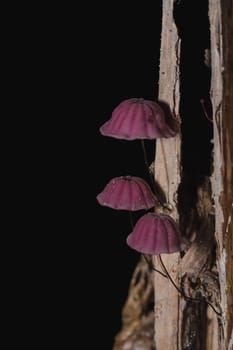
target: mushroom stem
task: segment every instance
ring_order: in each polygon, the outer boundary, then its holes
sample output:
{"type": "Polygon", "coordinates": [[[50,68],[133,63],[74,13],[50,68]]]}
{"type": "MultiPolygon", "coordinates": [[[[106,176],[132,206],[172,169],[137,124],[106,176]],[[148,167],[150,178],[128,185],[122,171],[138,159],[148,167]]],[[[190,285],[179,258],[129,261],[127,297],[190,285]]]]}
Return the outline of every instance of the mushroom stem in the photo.
{"type": "Polygon", "coordinates": [[[222,313],[217,311],[213,305],[209,302],[203,299],[189,297],[185,295],[183,291],[176,285],[169,273],[164,263],[163,262],[161,255],[159,253],[159,259],[161,264],[163,268],[166,272],[167,276],[173,285],[180,294],[187,300],[189,300],[195,302],[203,302],[209,305],[218,316],[221,316],[222,314],[222,313]]]}
{"type": "Polygon", "coordinates": [[[144,161],[147,168],[148,170],[149,168],[149,164],[146,150],[144,141],[145,140],[141,139],[142,151],[143,151],[144,161]]]}
{"type": "Polygon", "coordinates": [[[212,122],[213,124],[213,121],[209,116],[206,110],[205,106],[204,102],[205,103],[204,99],[200,99],[200,103],[202,107],[203,111],[204,114],[208,121],[212,122]]]}
{"type": "Polygon", "coordinates": [[[145,254],[142,254],[144,258],[148,264],[150,268],[162,275],[163,277],[168,278],[168,276],[155,268],[152,263],[152,262],[148,260],[145,254]]]}
{"type": "Polygon", "coordinates": [[[185,296],[182,291],[178,288],[170,275],[163,262],[160,253],[159,255],[159,259],[162,266],[167,275],[167,276],[173,285],[179,293],[185,297],[185,296]]]}
{"type": "Polygon", "coordinates": [[[132,214],[131,211],[127,211],[129,212],[129,216],[131,228],[133,230],[134,227],[132,214]]]}

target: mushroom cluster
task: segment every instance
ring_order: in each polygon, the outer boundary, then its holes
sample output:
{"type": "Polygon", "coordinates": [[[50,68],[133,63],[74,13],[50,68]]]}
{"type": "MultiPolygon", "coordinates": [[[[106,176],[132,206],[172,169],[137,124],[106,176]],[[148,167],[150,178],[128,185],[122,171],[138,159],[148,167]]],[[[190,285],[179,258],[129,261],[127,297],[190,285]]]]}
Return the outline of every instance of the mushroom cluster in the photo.
{"type": "MultiPolygon", "coordinates": [[[[166,121],[164,112],[158,103],[140,98],[130,98],[120,103],[112,112],[111,118],[100,127],[100,131],[102,135],[120,139],[130,140],[141,139],[141,140],[174,137],[177,132],[171,128],[166,121]]],[[[154,254],[171,253],[183,250],[185,245],[180,241],[180,233],[177,225],[171,216],[164,214],[162,210],[156,213],[147,213],[140,218],[126,240],[127,244],[133,249],[144,254],[154,254]]],[[[156,195],[144,179],[134,176],[120,176],[112,179],[97,197],[99,204],[115,209],[132,211],[144,209],[159,208],[163,207],[156,195]]]]}
{"type": "MultiPolygon", "coordinates": [[[[156,271],[168,278],[177,290],[187,300],[199,302],[204,302],[210,306],[216,314],[221,315],[221,313],[216,310],[213,305],[204,299],[192,298],[185,295],[180,288],[177,287],[166,268],[160,255],[183,251],[186,246],[182,241],[180,231],[178,225],[172,217],[164,212],[167,203],[161,202],[156,193],[155,182],[153,182],[154,194],[145,180],[139,177],[127,175],[113,178],[105,187],[102,192],[97,195],[97,199],[100,205],[107,206],[113,209],[122,210],[126,210],[130,212],[138,210],[148,210],[154,207],[154,212],[148,212],[141,216],[134,226],[131,219],[132,231],[126,238],[126,242],[129,247],[144,255],[146,261],[149,263],[145,254],[154,255],[158,255],[162,267],[166,274],[152,267],[156,271]]],[[[158,103],[140,98],[131,98],[120,103],[113,111],[110,120],[103,124],[100,130],[102,135],[120,139],[130,140],[141,139],[146,164],[150,175],[150,172],[145,152],[144,139],[153,139],[173,137],[178,133],[166,122],[165,113],[158,103]]]]}

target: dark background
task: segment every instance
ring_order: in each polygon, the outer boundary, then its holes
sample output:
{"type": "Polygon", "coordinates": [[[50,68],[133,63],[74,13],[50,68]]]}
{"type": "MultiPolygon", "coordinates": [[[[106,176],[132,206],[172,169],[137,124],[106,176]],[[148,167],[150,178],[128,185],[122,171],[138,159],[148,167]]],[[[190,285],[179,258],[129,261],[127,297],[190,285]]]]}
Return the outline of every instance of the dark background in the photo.
{"type": "MultiPolygon", "coordinates": [[[[125,175],[131,175],[143,177],[149,182],[148,175],[144,162],[140,141],[126,141],[102,136],[99,131],[100,126],[109,119],[114,108],[123,100],[133,97],[140,97],[153,100],[157,99],[158,77],[158,65],[160,45],[160,31],[161,11],[159,2],[155,2],[151,8],[138,7],[127,11],[120,9],[114,10],[114,16],[110,16],[104,20],[103,28],[98,28],[94,35],[96,48],[94,52],[89,86],[89,93],[90,99],[87,107],[92,135],[90,140],[92,143],[90,160],[92,169],[91,184],[92,194],[91,203],[93,218],[89,220],[93,226],[91,240],[93,245],[91,249],[94,257],[93,268],[98,275],[94,293],[95,298],[90,300],[90,305],[95,311],[92,321],[97,324],[101,322],[102,326],[96,337],[96,344],[104,349],[112,349],[114,337],[121,327],[121,309],[127,297],[128,289],[132,274],[139,258],[139,254],[130,249],[126,244],[126,237],[131,231],[128,212],[114,210],[109,208],[100,206],[96,199],[97,194],[101,192],[109,181],[114,177],[125,175]]],[[[149,160],[153,161],[154,151],[154,141],[147,141],[146,144],[149,160]]],[[[134,220],[144,213],[140,212],[133,215],[134,220]]]]}
{"type": "MultiPolygon", "coordinates": [[[[13,35],[18,44],[12,56],[19,64],[11,63],[10,70],[16,78],[14,82],[9,79],[9,84],[23,95],[12,101],[17,109],[16,115],[17,122],[12,123],[16,130],[19,124],[23,130],[16,132],[25,149],[14,145],[14,154],[19,153],[19,162],[12,175],[21,176],[24,182],[15,185],[23,192],[18,198],[17,208],[21,209],[20,219],[25,221],[21,228],[16,217],[11,218],[17,225],[16,234],[23,247],[18,249],[19,258],[14,265],[14,269],[19,269],[19,283],[15,282],[13,300],[18,294],[17,307],[21,308],[17,315],[16,324],[24,327],[21,337],[24,341],[32,342],[31,349],[41,341],[43,349],[44,344],[64,343],[63,349],[73,348],[73,343],[84,349],[112,349],[114,337],[121,327],[121,310],[127,296],[130,279],[140,256],[126,245],[126,238],[131,229],[127,212],[113,210],[99,205],[96,198],[111,178],[123,175],[140,176],[149,181],[143,158],[140,142],[115,140],[101,135],[99,129],[111,116],[113,109],[123,100],[133,97],[140,97],[153,100],[157,100],[161,22],[161,0],[150,4],[127,7],[119,3],[101,4],[86,4],[85,10],[79,5],[50,4],[25,13],[26,21],[18,15],[22,32],[14,28],[13,35]],[[23,240],[23,233],[27,228],[30,232],[23,240]],[[25,187],[29,188],[29,197],[25,195],[25,187]],[[22,204],[23,199],[28,204],[27,210],[22,204]],[[25,113],[29,113],[27,120],[23,119],[25,113]],[[28,323],[22,323],[22,314],[28,323]],[[19,103],[24,104],[21,112],[19,103]],[[25,265],[18,264],[22,259],[25,265]]],[[[205,117],[199,103],[200,98],[209,99],[210,71],[204,64],[204,49],[209,48],[208,17],[208,0],[177,1],[175,16],[182,42],[181,49],[181,99],[180,110],[182,117],[182,168],[189,178],[211,173],[211,149],[212,125],[205,117]]],[[[150,162],[154,157],[154,141],[146,142],[150,162]]],[[[134,220],[143,213],[134,213],[134,220]]]]}
{"type": "MultiPolygon", "coordinates": [[[[101,8],[92,6],[83,19],[71,9],[63,23],[58,17],[60,33],[57,35],[58,59],[51,62],[51,69],[56,69],[51,76],[52,84],[47,86],[48,92],[54,85],[56,92],[61,89],[54,101],[58,106],[58,116],[50,133],[56,138],[52,147],[53,153],[49,154],[48,163],[53,163],[53,157],[57,156],[58,170],[49,181],[55,190],[51,193],[57,202],[59,217],[56,217],[58,230],[62,232],[52,243],[56,242],[59,249],[49,248],[57,258],[53,258],[51,270],[48,274],[48,283],[52,284],[50,278],[55,274],[58,281],[57,290],[47,298],[55,305],[50,314],[57,316],[67,330],[66,343],[71,335],[79,343],[79,337],[85,335],[85,349],[99,348],[111,350],[115,337],[121,327],[121,310],[127,296],[130,279],[140,255],[126,245],[126,237],[131,231],[128,213],[100,206],[95,198],[113,177],[124,175],[140,176],[149,182],[148,175],[145,166],[140,141],[126,141],[102,136],[98,130],[111,116],[113,109],[123,100],[134,97],[157,100],[161,25],[161,1],[157,1],[150,7],[140,6],[127,9],[113,4],[101,8]],[[60,306],[57,309],[56,297],[60,306]]],[[[204,63],[204,51],[209,45],[207,1],[199,1],[193,2],[180,2],[174,13],[182,40],[181,51],[181,97],[180,110],[182,117],[182,160],[183,174],[187,174],[189,180],[203,174],[210,175],[212,125],[204,115],[199,102],[201,97],[208,101],[210,78],[209,70],[204,63]],[[198,16],[198,31],[195,23],[198,16]]],[[[150,162],[154,159],[154,141],[145,141],[150,162]]],[[[143,212],[133,214],[135,222],[143,212]]],[[[53,35],[48,42],[48,46],[53,43],[53,35]]],[[[48,200],[45,205],[52,206],[48,200]]]]}
{"type": "MultiPolygon", "coordinates": [[[[93,153],[90,159],[92,172],[91,181],[92,193],[91,204],[93,208],[95,231],[91,239],[93,243],[95,260],[93,264],[98,271],[98,283],[95,291],[97,300],[90,300],[91,305],[98,305],[94,320],[97,324],[100,315],[107,322],[97,334],[97,344],[106,344],[106,348],[111,349],[115,334],[120,330],[121,322],[121,309],[126,299],[130,280],[139,256],[126,245],[126,237],[131,231],[128,213],[121,211],[116,211],[98,204],[95,197],[101,191],[111,178],[123,175],[131,175],[140,176],[149,181],[143,158],[140,141],[124,141],[102,136],[99,131],[99,127],[110,118],[113,110],[121,101],[133,97],[142,97],[146,99],[157,100],[158,90],[159,58],[161,25],[161,2],[155,2],[152,8],[135,8],[131,11],[114,10],[114,17],[110,16],[104,20],[104,26],[93,34],[98,47],[93,54],[93,59],[89,87],[88,115],[92,126],[93,153]]],[[[210,70],[204,62],[205,50],[209,48],[209,36],[208,5],[207,1],[192,2],[179,2],[175,8],[174,15],[181,40],[181,92],[180,111],[182,119],[182,160],[183,178],[182,182],[188,192],[195,193],[196,187],[203,175],[211,175],[212,153],[212,124],[205,116],[200,104],[201,97],[205,100],[206,107],[211,119],[211,106],[209,97],[210,83],[210,70]],[[198,28],[196,28],[196,18],[198,18],[198,28]]],[[[146,146],[150,162],[154,159],[154,141],[147,141],[146,146]]],[[[135,222],[142,213],[134,213],[135,222]]]]}
{"type": "MultiPolygon", "coordinates": [[[[42,323],[39,329],[42,340],[44,335],[49,336],[51,345],[55,342],[72,348],[74,343],[84,349],[112,349],[114,337],[121,329],[121,309],[127,297],[131,277],[140,255],[127,246],[126,239],[131,230],[128,213],[100,206],[96,197],[113,177],[124,175],[140,176],[149,182],[147,170],[145,166],[140,141],[124,141],[102,136],[99,129],[111,116],[113,109],[125,99],[136,97],[147,99],[156,100],[158,85],[161,15],[161,0],[150,5],[127,8],[118,4],[101,5],[92,3],[90,8],[81,9],[73,8],[52,8],[48,14],[49,29],[42,22],[38,31],[43,30],[42,51],[38,50],[38,61],[36,69],[40,82],[38,104],[40,108],[40,117],[37,121],[43,131],[38,144],[42,166],[37,164],[38,179],[36,186],[41,201],[38,205],[38,221],[41,234],[35,244],[39,252],[38,273],[32,272],[36,279],[35,292],[39,295],[32,301],[36,308],[33,312],[37,318],[41,315],[42,323]]],[[[146,145],[149,161],[154,159],[154,141],[147,141],[146,145]]],[[[133,214],[135,220],[145,212],[133,214]]]]}

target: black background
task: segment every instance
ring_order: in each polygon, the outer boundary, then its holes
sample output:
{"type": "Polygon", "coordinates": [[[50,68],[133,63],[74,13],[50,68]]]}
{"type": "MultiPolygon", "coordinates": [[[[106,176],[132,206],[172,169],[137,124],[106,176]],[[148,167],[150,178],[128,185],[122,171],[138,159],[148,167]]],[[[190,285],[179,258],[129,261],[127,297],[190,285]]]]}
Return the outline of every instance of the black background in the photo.
{"type": "MultiPolygon", "coordinates": [[[[30,342],[30,348],[57,343],[65,349],[112,349],[114,337],[121,327],[121,310],[127,296],[130,279],[139,258],[138,254],[126,245],[126,238],[131,230],[128,213],[100,206],[95,198],[112,177],[124,175],[140,176],[149,181],[143,158],[140,142],[119,140],[102,136],[98,130],[111,116],[113,109],[123,100],[133,97],[157,100],[158,84],[162,0],[151,3],[127,5],[118,3],[102,4],[98,3],[81,5],[47,4],[24,12],[25,19],[18,16],[20,30],[13,28],[13,36],[17,46],[9,39],[9,45],[14,47],[9,69],[15,76],[8,83],[16,90],[17,98],[11,100],[16,109],[14,121],[9,120],[16,132],[18,139],[12,149],[19,161],[12,172],[14,177],[9,186],[13,185],[20,189],[20,195],[8,198],[12,202],[17,202],[18,217],[10,218],[16,225],[16,249],[19,256],[12,267],[19,274],[13,289],[14,295],[9,302],[21,311],[8,316],[24,328],[20,335],[24,342],[30,342]]],[[[181,38],[181,97],[180,111],[182,115],[182,161],[183,171],[190,174],[189,180],[196,175],[211,173],[211,149],[212,125],[205,117],[199,103],[200,98],[209,99],[210,71],[203,63],[204,49],[209,48],[208,17],[208,0],[191,1],[177,1],[175,16],[181,38]]],[[[146,142],[150,162],[154,157],[154,141],[146,142]]],[[[134,220],[143,213],[134,213],[134,220]]],[[[15,163],[10,155],[8,162],[15,163]]]]}
{"type": "MultiPolygon", "coordinates": [[[[161,1],[156,1],[153,5],[125,7],[112,3],[108,5],[91,4],[90,8],[80,9],[72,7],[64,9],[53,8],[48,14],[49,29],[44,22],[39,29],[43,31],[42,45],[44,50],[38,50],[36,72],[41,85],[38,86],[39,94],[37,107],[41,113],[37,121],[38,130],[42,130],[38,150],[40,160],[37,164],[36,198],[41,198],[38,207],[36,223],[40,228],[41,235],[36,240],[35,245],[39,255],[36,272],[31,273],[36,280],[33,314],[43,322],[39,328],[41,343],[45,336],[49,336],[51,345],[55,343],[72,348],[74,344],[83,349],[112,349],[115,335],[120,331],[122,306],[126,300],[131,277],[140,255],[127,246],[126,239],[131,230],[128,213],[101,206],[95,198],[113,177],[124,175],[140,176],[149,182],[148,173],[144,163],[142,148],[139,140],[131,141],[119,140],[101,135],[99,129],[111,116],[113,109],[125,99],[136,97],[157,100],[158,86],[161,16],[161,1]]],[[[146,141],[149,162],[154,159],[154,141],[146,141]]],[[[135,222],[145,211],[132,213],[135,222]]],[[[33,260],[35,251],[31,252],[33,260]]]]}
{"type": "MultiPolygon", "coordinates": [[[[55,315],[67,331],[55,335],[59,340],[63,333],[65,344],[72,338],[72,343],[84,335],[85,349],[98,348],[111,350],[116,335],[121,326],[121,310],[127,296],[130,279],[140,255],[126,246],[126,237],[131,231],[128,213],[100,206],[96,197],[113,177],[124,175],[140,176],[149,182],[148,175],[145,166],[140,141],[126,141],[102,136],[98,130],[111,116],[113,109],[123,100],[134,97],[157,100],[161,25],[161,1],[157,1],[151,5],[126,8],[112,4],[100,7],[93,4],[83,17],[71,8],[66,16],[57,19],[58,25],[47,40],[48,50],[53,50],[55,37],[56,56],[46,62],[47,81],[44,85],[48,99],[54,98],[50,113],[54,115],[54,105],[57,112],[48,133],[53,139],[46,158],[49,170],[56,163],[50,179],[49,171],[45,174],[49,181],[49,200],[43,205],[48,206],[48,216],[56,209],[51,209],[53,202],[57,211],[52,222],[56,224],[58,233],[50,245],[49,254],[53,253],[51,268],[46,274],[49,286],[53,286],[46,302],[53,304],[51,308],[51,317],[55,315]]],[[[186,2],[178,6],[175,15],[182,41],[181,52],[181,105],[183,141],[182,150],[182,164],[184,172],[191,173],[193,177],[210,173],[212,125],[204,116],[200,106],[199,98],[209,99],[209,69],[203,64],[204,50],[208,45],[207,2],[200,1],[191,4],[186,2]],[[196,26],[197,15],[199,28],[206,34],[199,35],[196,26]]],[[[145,141],[150,162],[154,157],[154,141],[145,141]]],[[[133,214],[135,222],[143,212],[133,214]]]]}
{"type": "MultiPolygon", "coordinates": [[[[159,62],[161,14],[160,2],[155,2],[151,8],[142,6],[135,7],[131,10],[116,8],[108,12],[100,25],[96,27],[91,33],[88,54],[87,85],[85,107],[80,118],[85,118],[85,124],[90,132],[84,140],[89,148],[84,157],[89,173],[87,177],[90,190],[87,221],[88,245],[90,249],[87,259],[93,261],[90,265],[89,278],[94,275],[93,290],[89,290],[90,297],[89,302],[90,321],[95,325],[101,324],[100,328],[96,333],[96,346],[106,349],[112,349],[114,337],[121,327],[121,309],[127,297],[128,289],[131,277],[139,257],[137,253],[129,248],[126,244],[126,237],[131,231],[128,212],[114,210],[98,204],[96,197],[113,177],[124,175],[131,175],[143,177],[149,182],[142,151],[140,141],[126,141],[102,136],[99,131],[100,126],[109,119],[114,108],[123,100],[133,97],[140,97],[153,100],[157,98],[159,62]]],[[[146,144],[149,160],[153,161],[154,151],[154,141],[147,141],[146,144]]],[[[134,213],[135,222],[143,212],[134,213]]]]}

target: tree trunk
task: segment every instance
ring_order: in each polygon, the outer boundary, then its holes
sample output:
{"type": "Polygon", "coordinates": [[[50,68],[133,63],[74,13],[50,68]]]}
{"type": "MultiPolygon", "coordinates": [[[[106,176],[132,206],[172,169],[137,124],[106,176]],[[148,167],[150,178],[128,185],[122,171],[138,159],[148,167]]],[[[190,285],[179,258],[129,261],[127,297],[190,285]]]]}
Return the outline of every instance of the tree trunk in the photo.
{"type": "MultiPolygon", "coordinates": [[[[123,312],[123,327],[121,332],[117,335],[114,350],[233,350],[233,167],[233,46],[230,42],[233,37],[233,7],[232,0],[209,0],[207,11],[208,15],[210,35],[210,48],[203,49],[203,60],[210,70],[211,80],[208,92],[211,106],[208,114],[205,110],[206,118],[213,120],[209,127],[213,133],[210,171],[200,171],[195,174],[191,172],[186,174],[182,153],[191,151],[185,149],[187,142],[185,119],[189,121],[182,104],[184,91],[180,86],[184,72],[181,61],[182,43],[182,32],[185,32],[186,18],[185,10],[180,16],[180,12],[185,1],[163,0],[159,87],[159,101],[166,111],[171,121],[180,127],[177,137],[156,140],[156,155],[154,165],[155,180],[162,190],[167,202],[167,212],[179,223],[182,236],[187,245],[184,253],[163,254],[162,258],[173,279],[185,295],[196,300],[192,301],[180,295],[170,281],[149,268],[143,259],[139,262],[132,279],[128,297],[123,312]],[[152,308],[153,292],[154,290],[154,313],[152,308]]],[[[162,269],[158,259],[155,255],[152,260],[157,269],[162,269]]],[[[198,132],[195,141],[200,142],[198,132]]],[[[200,34],[196,33],[196,41],[200,34]]],[[[202,119],[199,124],[202,128],[202,119]]]]}
{"type": "Polygon", "coordinates": [[[213,111],[214,135],[214,171],[212,177],[212,187],[215,209],[215,235],[217,243],[217,263],[219,275],[222,316],[222,323],[221,332],[219,336],[219,349],[233,350],[233,171],[232,167],[233,163],[233,49],[232,45],[233,31],[233,5],[232,0],[223,1],[210,0],[209,5],[209,10],[211,29],[211,65],[212,71],[211,92],[213,111]]]}
{"type": "MultiPolygon", "coordinates": [[[[168,0],[163,2],[163,12],[161,41],[160,64],[159,89],[159,100],[169,115],[171,114],[174,119],[179,123],[179,72],[180,42],[175,24],[173,18],[173,0],[168,0]]],[[[180,300],[179,295],[173,285],[165,278],[158,274],[154,274],[154,292],[155,314],[155,348],[168,350],[177,348],[178,344],[179,324],[179,310],[180,300]]],[[[156,140],[156,154],[154,166],[155,179],[161,189],[163,189],[163,193],[170,210],[170,215],[176,220],[178,219],[177,204],[177,193],[180,180],[180,175],[181,171],[180,166],[180,132],[176,137],[156,140]]],[[[177,273],[180,259],[180,253],[169,254],[163,254],[163,261],[176,284],[178,284],[179,277],[177,273]]],[[[154,260],[155,268],[160,269],[160,264],[158,259],[155,255],[154,260]]]]}

